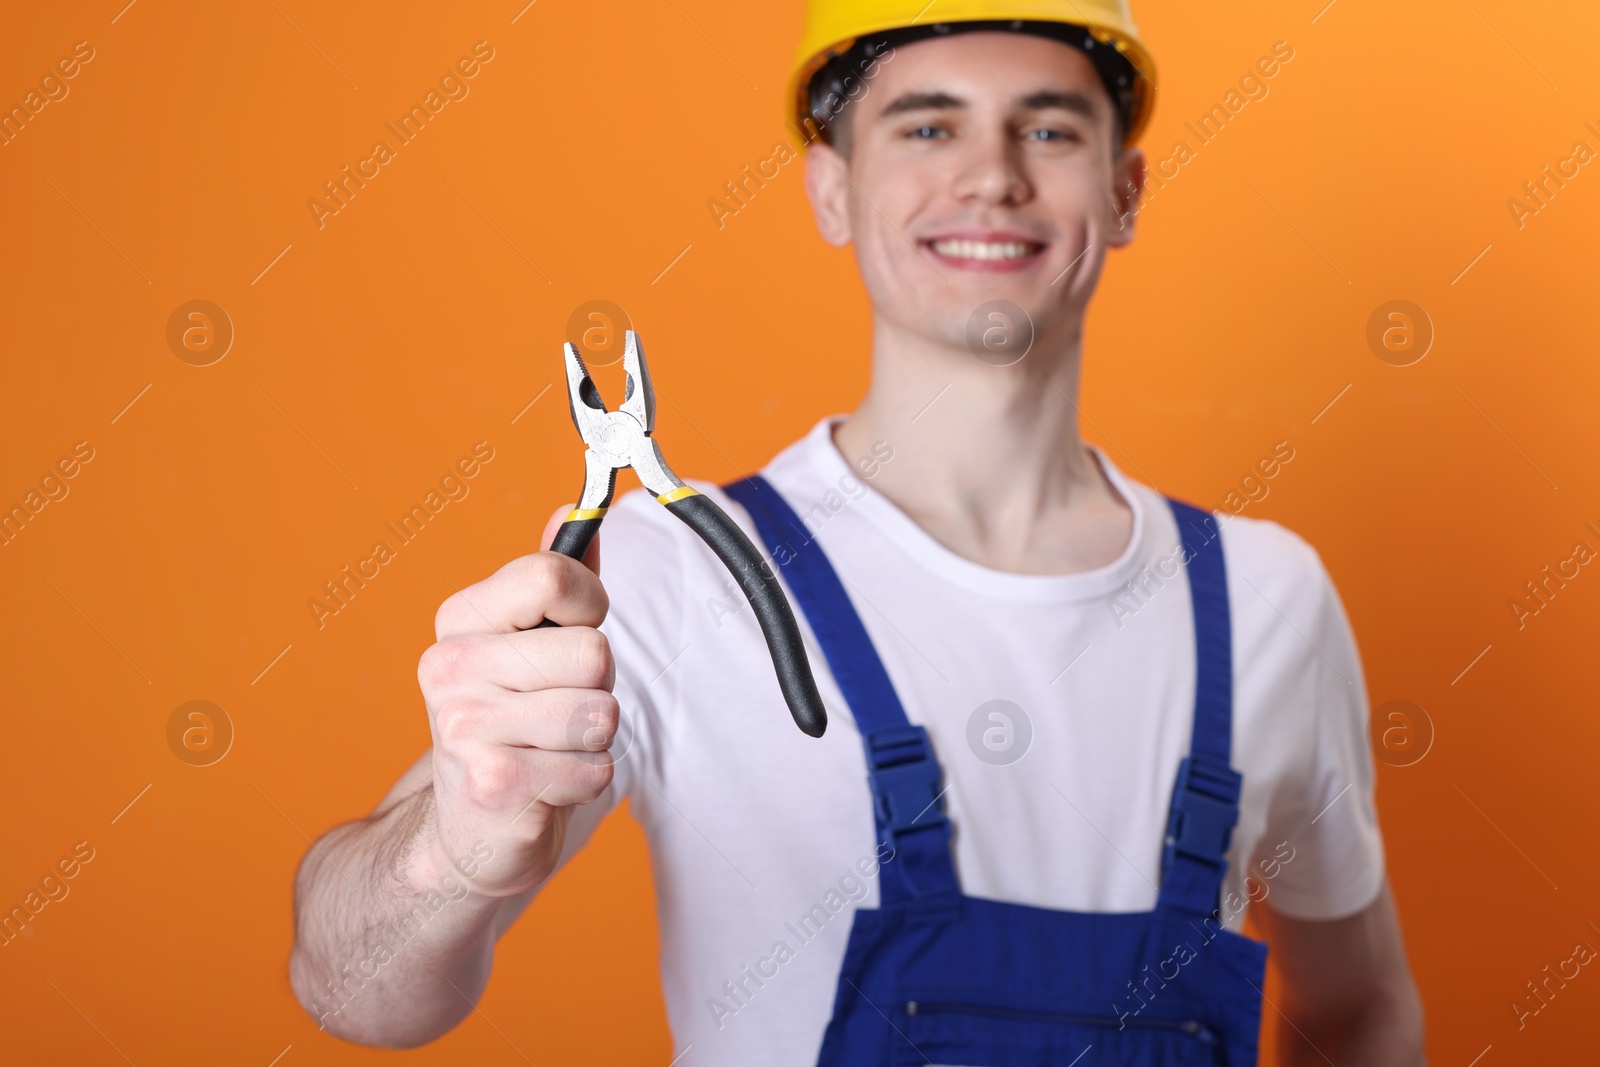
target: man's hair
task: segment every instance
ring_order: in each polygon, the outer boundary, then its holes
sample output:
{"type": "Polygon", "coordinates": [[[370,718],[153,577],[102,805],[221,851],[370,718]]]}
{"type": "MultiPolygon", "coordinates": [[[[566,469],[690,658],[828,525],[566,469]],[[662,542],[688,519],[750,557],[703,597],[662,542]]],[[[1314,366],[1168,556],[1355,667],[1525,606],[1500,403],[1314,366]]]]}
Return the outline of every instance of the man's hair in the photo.
{"type": "Polygon", "coordinates": [[[1066,23],[1015,19],[940,23],[892,29],[859,37],[844,51],[834,54],[811,78],[808,89],[809,112],[818,129],[822,140],[848,155],[850,137],[847,106],[867,92],[878,65],[898,47],[922,40],[968,32],[993,31],[1017,32],[1050,38],[1081,51],[1094,65],[1113,105],[1113,145],[1119,153],[1137,101],[1135,86],[1141,74],[1115,46],[1098,39],[1085,27],[1066,23]]]}

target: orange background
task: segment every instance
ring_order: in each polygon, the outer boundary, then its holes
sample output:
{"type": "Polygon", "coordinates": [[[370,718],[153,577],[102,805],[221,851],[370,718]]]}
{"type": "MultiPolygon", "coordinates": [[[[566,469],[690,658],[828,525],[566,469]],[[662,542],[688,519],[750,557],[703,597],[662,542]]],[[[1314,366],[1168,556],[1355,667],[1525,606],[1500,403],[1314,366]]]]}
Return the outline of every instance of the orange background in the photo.
{"type": "MultiPolygon", "coordinates": [[[[796,163],[718,229],[706,201],[783,137],[779,91],[801,7],[698,0],[330,6],[291,0],[106,2],[13,10],[0,37],[0,101],[10,108],[80,39],[96,54],[0,155],[5,241],[0,263],[0,502],[9,508],[81,440],[95,456],[0,554],[6,699],[0,906],[10,909],[80,840],[96,855],[0,958],[5,1058],[18,1062],[259,1064],[364,1063],[381,1055],[324,1037],[294,1002],[286,977],[292,872],[310,837],[369,809],[428,741],[414,670],[440,600],[534,545],[548,511],[575,494],[582,468],[557,377],[565,321],[579,303],[601,297],[623,306],[648,343],[661,396],[659,436],[680,474],[726,480],[757,467],[826,412],[848,409],[866,386],[868,311],[850,259],[814,236],[796,163]],[[305,604],[481,439],[496,458],[322,630],[305,604]],[[480,39],[495,50],[469,87],[320,230],[306,205],[480,39]],[[231,752],[212,767],[186,766],[167,746],[168,717],[193,698],[220,704],[237,730],[231,752]],[[197,368],[167,348],[167,317],[196,297],[221,305],[237,332],[225,359],[197,368]]],[[[1160,66],[1162,94],[1145,144],[1158,158],[1279,39],[1296,58],[1148,204],[1135,247],[1114,257],[1090,316],[1083,429],[1134,476],[1213,506],[1282,438],[1297,452],[1246,513],[1280,520],[1319,548],[1342,593],[1362,649],[1373,706],[1403,698],[1424,707],[1436,736],[1420,763],[1379,767],[1380,812],[1435,1064],[1536,1064],[1581,1058],[1592,1045],[1600,976],[1580,975],[1519,1032],[1510,999],[1581,940],[1600,947],[1600,865],[1592,852],[1600,577],[1590,564],[1520,630],[1506,602],[1600,523],[1593,315],[1600,167],[1590,164],[1519,230],[1506,201],[1600,125],[1600,15],[1576,0],[1530,7],[1505,0],[1196,4],[1146,0],[1136,10],[1160,66]],[[1419,364],[1391,367],[1367,348],[1368,315],[1396,297],[1425,308],[1437,337],[1419,364]]],[[[405,1062],[667,1063],[673,1056],[658,987],[652,886],[640,830],[619,814],[505,939],[481,1013],[405,1062]]]]}

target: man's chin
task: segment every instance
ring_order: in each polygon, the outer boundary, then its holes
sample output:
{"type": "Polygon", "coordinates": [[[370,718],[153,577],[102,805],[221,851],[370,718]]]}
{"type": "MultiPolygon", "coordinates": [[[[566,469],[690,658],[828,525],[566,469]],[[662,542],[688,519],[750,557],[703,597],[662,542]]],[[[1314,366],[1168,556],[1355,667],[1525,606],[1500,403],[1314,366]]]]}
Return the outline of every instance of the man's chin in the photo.
{"type": "Polygon", "coordinates": [[[1041,301],[1036,292],[1007,292],[1007,287],[988,287],[974,291],[938,293],[920,307],[889,316],[899,330],[931,346],[966,354],[989,366],[1008,366],[1019,361],[1032,350],[1041,335],[1058,333],[1065,310],[1048,301],[1041,301]]]}

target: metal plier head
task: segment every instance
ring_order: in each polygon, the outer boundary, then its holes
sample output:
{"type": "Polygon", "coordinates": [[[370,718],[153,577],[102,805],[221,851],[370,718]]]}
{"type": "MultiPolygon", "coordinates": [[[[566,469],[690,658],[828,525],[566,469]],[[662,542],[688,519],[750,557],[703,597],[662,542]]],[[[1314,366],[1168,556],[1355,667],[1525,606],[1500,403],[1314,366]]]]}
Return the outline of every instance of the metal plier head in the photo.
{"type": "MultiPolygon", "coordinates": [[[[551,551],[583,561],[613,499],[617,470],[632,466],[642,483],[671,514],[691,528],[726,566],[753,609],[768,646],[781,692],[798,727],[815,738],[825,731],[827,714],[810,668],[797,621],[778,580],[753,543],[713,499],[684,484],[667,466],[653,438],[656,399],[636,333],[628,330],[625,339],[626,394],[618,411],[608,411],[576,348],[569,341],[563,348],[573,422],[586,446],[584,487],[578,506],[569,513],[552,540],[551,551]]],[[[560,625],[547,617],[538,627],[560,625]]]]}
{"type": "Polygon", "coordinates": [[[632,466],[644,486],[659,497],[668,496],[685,485],[669,468],[652,436],[655,425],[655,396],[644,354],[634,330],[625,331],[624,369],[626,376],[625,398],[616,411],[609,411],[574,345],[568,341],[564,347],[570,409],[575,426],[587,447],[584,489],[577,506],[581,512],[608,508],[614,495],[616,471],[632,466]]]}

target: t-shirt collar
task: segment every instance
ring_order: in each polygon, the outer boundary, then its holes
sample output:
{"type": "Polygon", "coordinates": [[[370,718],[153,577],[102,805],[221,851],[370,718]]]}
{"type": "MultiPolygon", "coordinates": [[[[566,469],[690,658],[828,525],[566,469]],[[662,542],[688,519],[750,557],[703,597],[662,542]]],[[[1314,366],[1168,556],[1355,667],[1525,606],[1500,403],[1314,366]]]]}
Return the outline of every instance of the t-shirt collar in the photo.
{"type": "MultiPolygon", "coordinates": [[[[840,453],[832,438],[833,428],[846,417],[832,414],[818,422],[800,443],[813,471],[828,487],[836,487],[859,513],[901,551],[951,583],[998,599],[1031,602],[1066,601],[1103,596],[1124,586],[1140,568],[1150,525],[1151,491],[1127,478],[1096,444],[1084,442],[1112,486],[1133,511],[1133,527],[1129,542],[1117,559],[1102,567],[1065,575],[1030,575],[998,570],[965,558],[939,542],[892,502],[872,487],[871,481],[853,468],[840,453]],[[853,489],[858,482],[866,491],[853,489]]],[[[818,536],[827,543],[826,529],[818,536]]]]}

